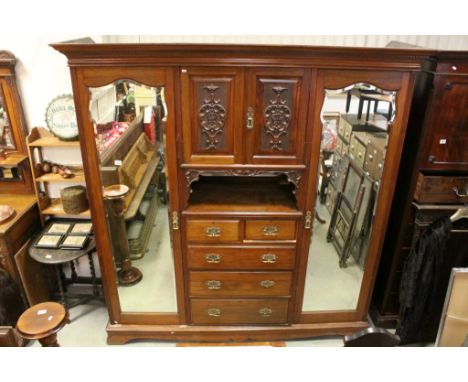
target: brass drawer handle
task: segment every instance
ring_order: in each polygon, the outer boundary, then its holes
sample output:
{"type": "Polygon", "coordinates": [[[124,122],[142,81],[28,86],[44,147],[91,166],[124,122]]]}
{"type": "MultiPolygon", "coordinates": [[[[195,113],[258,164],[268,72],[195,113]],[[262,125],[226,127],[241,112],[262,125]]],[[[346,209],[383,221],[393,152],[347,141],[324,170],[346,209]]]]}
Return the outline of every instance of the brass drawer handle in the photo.
{"type": "Polygon", "coordinates": [[[212,290],[217,290],[221,289],[222,283],[220,280],[208,280],[207,282],[206,280],[206,285],[207,289],[212,290]]]}
{"type": "Polygon", "coordinates": [[[217,308],[210,308],[206,311],[208,315],[209,316],[213,317],[217,317],[221,316],[221,310],[217,308]]]}
{"type": "Polygon", "coordinates": [[[263,229],[263,234],[266,236],[275,236],[278,234],[279,230],[277,226],[264,226],[263,229]]]}
{"type": "Polygon", "coordinates": [[[460,192],[460,191],[458,187],[455,187],[451,190],[453,190],[457,197],[462,198],[464,198],[468,196],[468,189],[464,191],[466,192],[460,192]]]}
{"type": "Polygon", "coordinates": [[[221,228],[219,227],[213,226],[211,227],[207,227],[205,230],[206,235],[209,237],[220,237],[221,235],[221,228]]]}
{"type": "Polygon", "coordinates": [[[261,259],[262,263],[269,264],[271,264],[276,263],[278,256],[274,254],[268,253],[267,254],[263,254],[261,255],[261,259]]]}
{"type": "Polygon", "coordinates": [[[208,253],[210,254],[206,254],[205,257],[206,262],[212,264],[217,264],[221,262],[221,260],[222,256],[218,254],[212,253],[208,253]]]}
{"type": "Polygon", "coordinates": [[[263,288],[271,288],[271,287],[275,286],[276,282],[272,280],[263,280],[260,282],[260,286],[263,288]]]}
{"type": "Polygon", "coordinates": [[[258,314],[262,317],[268,317],[272,316],[273,310],[269,308],[263,308],[258,310],[258,314]]]}

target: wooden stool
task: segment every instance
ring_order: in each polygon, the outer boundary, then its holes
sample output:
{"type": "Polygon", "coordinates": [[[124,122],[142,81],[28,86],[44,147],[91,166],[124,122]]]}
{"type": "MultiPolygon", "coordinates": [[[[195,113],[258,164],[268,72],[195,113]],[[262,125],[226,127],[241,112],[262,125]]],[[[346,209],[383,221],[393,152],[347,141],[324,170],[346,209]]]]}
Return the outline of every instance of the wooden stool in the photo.
{"type": "Polygon", "coordinates": [[[20,317],[17,323],[17,330],[20,336],[26,339],[37,340],[40,342],[43,347],[56,347],[60,346],[57,341],[57,333],[65,324],[69,322],[69,316],[63,305],[53,302],[45,302],[33,306],[26,310],[20,317]]]}

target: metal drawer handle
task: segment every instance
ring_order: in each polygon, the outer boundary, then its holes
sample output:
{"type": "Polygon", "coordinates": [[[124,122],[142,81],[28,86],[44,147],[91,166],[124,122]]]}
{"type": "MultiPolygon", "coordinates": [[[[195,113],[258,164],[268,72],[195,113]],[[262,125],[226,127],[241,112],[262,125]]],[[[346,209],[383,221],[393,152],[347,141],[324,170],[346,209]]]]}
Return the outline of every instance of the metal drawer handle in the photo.
{"type": "Polygon", "coordinates": [[[269,264],[276,263],[278,256],[274,254],[268,253],[267,254],[263,254],[261,255],[261,259],[262,263],[269,264]]]}
{"type": "Polygon", "coordinates": [[[464,191],[466,192],[464,193],[460,193],[459,189],[457,188],[459,187],[455,187],[452,189],[458,197],[467,197],[468,195],[468,189],[464,191]]]}
{"type": "Polygon", "coordinates": [[[206,262],[212,264],[217,264],[221,262],[221,260],[222,256],[218,254],[212,253],[208,253],[210,254],[206,254],[205,257],[206,262]]]}
{"type": "Polygon", "coordinates": [[[206,280],[206,285],[207,289],[212,290],[217,290],[221,289],[222,283],[220,280],[208,280],[207,282],[206,280]]]}
{"type": "Polygon", "coordinates": [[[209,237],[220,237],[221,235],[221,228],[219,227],[213,226],[211,227],[207,227],[205,230],[206,235],[209,237]]]}
{"type": "Polygon", "coordinates": [[[213,317],[217,317],[221,316],[221,310],[217,308],[210,308],[206,311],[208,315],[209,316],[213,317]]]}
{"type": "Polygon", "coordinates": [[[271,288],[271,287],[275,286],[276,282],[272,280],[263,280],[260,282],[260,286],[263,288],[271,288]]]}
{"type": "Polygon", "coordinates": [[[266,236],[275,236],[278,234],[279,230],[277,226],[264,226],[263,229],[263,234],[266,236]]]}
{"type": "Polygon", "coordinates": [[[269,308],[263,308],[258,310],[258,314],[262,317],[268,317],[272,316],[273,310],[269,308]]]}

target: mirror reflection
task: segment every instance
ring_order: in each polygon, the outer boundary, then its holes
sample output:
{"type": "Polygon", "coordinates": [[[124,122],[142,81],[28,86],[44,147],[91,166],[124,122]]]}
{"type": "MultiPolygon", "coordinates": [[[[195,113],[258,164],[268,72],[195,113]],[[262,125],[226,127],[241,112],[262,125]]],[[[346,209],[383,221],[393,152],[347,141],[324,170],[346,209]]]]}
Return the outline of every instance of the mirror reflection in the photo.
{"type": "Polygon", "coordinates": [[[8,116],[7,109],[4,97],[3,90],[0,85],[0,149],[15,149],[14,141],[13,138],[10,124],[8,116]]]}
{"type": "Polygon", "coordinates": [[[325,99],[321,113],[322,127],[322,138],[320,152],[318,187],[313,228],[313,235],[311,239],[303,305],[303,311],[350,310],[356,309],[367,258],[368,247],[376,206],[376,199],[383,170],[388,136],[394,118],[396,92],[386,91],[369,84],[359,83],[342,89],[325,91],[325,99]]]}
{"type": "Polygon", "coordinates": [[[91,96],[89,109],[95,131],[96,145],[100,158],[101,180],[104,191],[109,233],[113,247],[115,268],[119,282],[118,289],[122,311],[153,312],[177,312],[174,268],[170,237],[169,217],[168,213],[169,187],[166,175],[167,171],[165,163],[165,120],[167,113],[164,97],[164,89],[150,87],[124,79],[105,86],[89,89],[91,96]]]}

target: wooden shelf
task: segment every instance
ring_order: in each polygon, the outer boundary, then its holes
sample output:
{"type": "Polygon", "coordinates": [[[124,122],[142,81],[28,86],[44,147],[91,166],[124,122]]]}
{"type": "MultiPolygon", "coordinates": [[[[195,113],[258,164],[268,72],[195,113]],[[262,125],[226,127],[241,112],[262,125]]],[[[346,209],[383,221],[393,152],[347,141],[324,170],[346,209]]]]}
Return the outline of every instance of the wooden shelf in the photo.
{"type": "MultiPolygon", "coordinates": [[[[160,158],[156,151],[150,161],[144,166],[141,166],[139,170],[145,171],[142,177],[137,189],[130,192],[126,199],[126,202],[130,201],[128,204],[127,209],[125,215],[125,220],[133,219],[136,215],[140,206],[142,200],[145,194],[149,184],[154,175],[160,160],[160,158]]],[[[140,177],[136,176],[134,177],[138,179],[140,177]]]]}
{"type": "Polygon", "coordinates": [[[44,174],[36,178],[35,177],[36,182],[42,182],[55,183],[64,182],[83,183],[85,182],[85,178],[84,173],[82,169],[76,170],[73,169],[74,176],[69,178],[64,178],[59,174],[50,173],[44,174]]]}
{"type": "Polygon", "coordinates": [[[27,138],[27,142],[28,146],[33,147],[79,147],[80,145],[79,141],[64,141],[60,140],[44,128],[34,128],[31,132],[27,138]]]}
{"type": "Polygon", "coordinates": [[[76,215],[74,214],[68,214],[64,212],[62,204],[60,199],[51,199],[49,204],[46,208],[42,209],[41,213],[44,215],[56,216],[67,217],[79,217],[88,218],[90,217],[90,213],[89,209],[81,213],[76,215]]]}
{"type": "Polygon", "coordinates": [[[274,179],[255,177],[246,179],[225,177],[206,177],[193,185],[193,190],[189,200],[188,212],[239,212],[246,213],[250,212],[261,213],[269,212],[280,213],[298,213],[295,198],[292,192],[291,186],[287,184],[278,184],[274,179]]]}
{"type": "Polygon", "coordinates": [[[7,158],[4,160],[0,160],[0,167],[5,168],[15,168],[19,166],[23,161],[28,160],[28,156],[21,154],[13,153],[15,154],[7,154],[7,158]]]}

